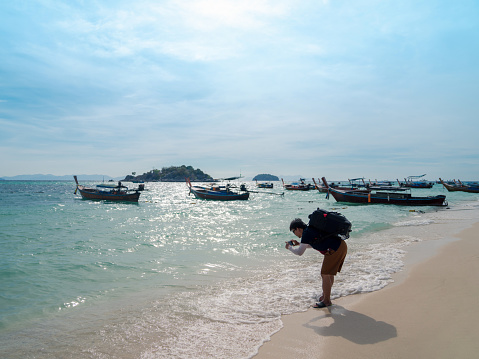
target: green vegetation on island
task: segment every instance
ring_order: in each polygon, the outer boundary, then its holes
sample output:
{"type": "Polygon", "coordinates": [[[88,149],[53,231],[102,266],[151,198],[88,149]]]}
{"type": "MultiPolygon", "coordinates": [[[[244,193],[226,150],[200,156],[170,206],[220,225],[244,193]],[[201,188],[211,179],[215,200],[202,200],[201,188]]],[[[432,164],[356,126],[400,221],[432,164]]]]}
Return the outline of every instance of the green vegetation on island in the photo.
{"type": "Polygon", "coordinates": [[[183,182],[187,177],[192,181],[198,181],[205,182],[214,180],[210,175],[206,174],[200,169],[195,169],[191,166],[181,165],[183,166],[176,167],[178,166],[164,167],[160,170],[154,169],[141,175],[136,176],[136,172],[133,172],[132,175],[127,175],[123,181],[127,181],[162,182],[183,182]]]}
{"type": "Polygon", "coordinates": [[[269,174],[257,174],[253,179],[253,181],[279,181],[279,178],[276,176],[269,174]]]}

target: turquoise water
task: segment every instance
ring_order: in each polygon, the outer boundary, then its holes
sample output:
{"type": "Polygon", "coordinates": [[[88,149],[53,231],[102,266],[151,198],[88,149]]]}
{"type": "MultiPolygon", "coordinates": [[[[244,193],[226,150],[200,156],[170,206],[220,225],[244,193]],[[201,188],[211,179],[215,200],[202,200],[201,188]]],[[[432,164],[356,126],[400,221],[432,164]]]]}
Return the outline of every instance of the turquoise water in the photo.
{"type": "MultiPolygon", "coordinates": [[[[352,294],[377,290],[391,282],[391,274],[401,269],[405,247],[419,241],[436,239],[477,219],[479,194],[447,193],[439,184],[432,189],[412,190],[415,195],[447,194],[449,209],[430,207],[415,208],[381,205],[350,205],[325,199],[325,195],[317,192],[286,192],[284,196],[253,193],[249,201],[225,202],[201,201],[190,196],[184,183],[147,183],[138,204],[83,200],[74,194],[74,182],[31,182],[1,181],[0,189],[0,357],[11,358],[83,357],[88,358],[240,358],[251,357],[261,343],[282,326],[280,315],[305,310],[320,293],[319,273],[322,257],[312,251],[299,258],[284,249],[284,242],[292,238],[288,230],[291,219],[298,217],[305,219],[317,207],[340,211],[353,222],[353,234],[348,240],[349,252],[344,271],[338,277],[333,293],[335,298],[352,294]]],[[[276,188],[265,192],[281,193],[280,183],[275,183],[276,188]]],[[[256,190],[253,183],[247,183],[250,188],[256,190]]]]}

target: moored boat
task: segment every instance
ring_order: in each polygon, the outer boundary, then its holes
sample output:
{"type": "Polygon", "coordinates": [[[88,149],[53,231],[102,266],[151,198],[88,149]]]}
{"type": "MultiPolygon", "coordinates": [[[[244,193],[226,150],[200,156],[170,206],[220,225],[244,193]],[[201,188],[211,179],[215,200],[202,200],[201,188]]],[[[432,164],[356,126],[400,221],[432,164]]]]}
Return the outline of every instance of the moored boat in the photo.
{"type": "Polygon", "coordinates": [[[273,188],[273,183],[271,182],[266,182],[258,183],[256,180],[256,187],[259,188],[273,188]]]}
{"type": "Polygon", "coordinates": [[[95,187],[97,188],[87,187],[79,184],[76,174],[74,177],[77,186],[74,193],[75,194],[79,191],[83,199],[98,200],[118,201],[131,202],[138,202],[140,196],[140,192],[137,189],[133,190],[128,189],[128,187],[124,186],[119,181],[117,185],[107,184],[100,184],[95,187]]]}
{"type": "Polygon", "coordinates": [[[243,185],[239,190],[234,190],[235,187],[228,184],[224,186],[214,185],[209,187],[199,186],[193,186],[190,180],[186,179],[187,184],[189,187],[190,191],[196,198],[208,200],[226,201],[239,200],[248,200],[250,194],[243,185]]]}
{"type": "Polygon", "coordinates": [[[300,178],[300,181],[298,182],[294,182],[290,184],[285,184],[283,179],[282,178],[283,187],[287,190],[306,191],[308,191],[316,188],[317,187],[311,184],[307,184],[305,181],[305,179],[300,178]]]}
{"type": "Polygon", "coordinates": [[[424,180],[419,179],[427,175],[424,174],[423,175],[415,176],[410,176],[406,178],[405,177],[405,182],[399,182],[399,180],[397,180],[400,186],[410,188],[431,188],[434,186],[434,182],[432,182],[424,180]]]}
{"type": "Polygon", "coordinates": [[[449,184],[445,182],[440,178],[439,180],[446,189],[451,192],[456,191],[472,193],[479,193],[479,186],[470,185],[466,185],[459,181],[459,183],[449,184]]]}
{"type": "MultiPolygon", "coordinates": [[[[350,190],[362,188],[364,189],[365,185],[362,186],[356,182],[354,181],[362,180],[362,178],[359,178],[355,179],[348,179],[349,185],[345,185],[340,182],[335,183],[335,182],[329,183],[329,187],[341,190],[350,190]]],[[[324,193],[328,192],[328,188],[321,184],[321,181],[318,177],[318,184],[314,178],[312,178],[312,179],[314,183],[315,187],[319,192],[324,193]]]]}
{"type": "Polygon", "coordinates": [[[390,191],[374,190],[340,190],[330,187],[327,183],[326,179],[323,176],[322,180],[324,184],[328,189],[328,194],[330,193],[335,199],[338,202],[358,203],[367,204],[389,204],[411,206],[447,206],[446,195],[429,196],[419,197],[414,196],[410,193],[390,191]]]}

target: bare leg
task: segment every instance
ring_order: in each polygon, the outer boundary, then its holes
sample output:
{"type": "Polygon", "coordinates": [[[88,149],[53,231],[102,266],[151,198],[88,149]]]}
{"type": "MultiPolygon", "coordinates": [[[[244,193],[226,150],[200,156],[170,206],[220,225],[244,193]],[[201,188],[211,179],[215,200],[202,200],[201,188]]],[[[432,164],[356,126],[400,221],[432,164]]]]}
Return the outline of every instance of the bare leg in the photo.
{"type": "Polygon", "coordinates": [[[329,305],[331,304],[331,297],[330,299],[331,294],[331,290],[334,283],[334,275],[329,275],[323,274],[321,275],[322,279],[322,284],[323,294],[320,298],[320,299],[324,304],[329,305]]]}

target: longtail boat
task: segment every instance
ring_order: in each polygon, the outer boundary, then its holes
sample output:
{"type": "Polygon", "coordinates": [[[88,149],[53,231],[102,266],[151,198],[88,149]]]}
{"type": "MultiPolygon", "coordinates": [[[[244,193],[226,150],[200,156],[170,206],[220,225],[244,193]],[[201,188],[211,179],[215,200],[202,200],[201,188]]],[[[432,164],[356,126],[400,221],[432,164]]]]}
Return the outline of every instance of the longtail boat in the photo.
{"type": "Polygon", "coordinates": [[[196,198],[208,200],[226,201],[239,200],[248,200],[250,193],[246,190],[244,186],[241,186],[240,190],[237,191],[232,188],[236,188],[228,184],[224,186],[214,185],[209,187],[199,186],[193,186],[190,180],[186,179],[187,184],[190,190],[196,198]]]}
{"type": "Polygon", "coordinates": [[[308,191],[316,188],[315,187],[315,186],[311,184],[306,184],[305,179],[300,178],[300,181],[298,182],[294,182],[290,184],[285,184],[283,179],[281,179],[283,184],[284,189],[289,190],[304,191],[308,191]]]}
{"type": "MultiPolygon", "coordinates": [[[[349,179],[349,185],[343,185],[342,186],[340,182],[336,183],[332,182],[334,183],[329,184],[329,187],[334,188],[340,190],[365,190],[368,185],[363,182],[364,184],[362,185],[357,182],[359,180],[363,180],[363,178],[357,178],[355,179],[349,179]]],[[[313,181],[316,189],[320,192],[323,193],[327,193],[329,189],[322,184],[321,185],[321,181],[318,177],[318,184],[314,178],[312,178],[313,181]]]]}
{"type": "Polygon", "coordinates": [[[411,206],[447,206],[446,196],[442,195],[421,197],[415,197],[408,193],[391,191],[373,190],[340,190],[330,187],[327,183],[326,179],[323,176],[322,180],[324,184],[328,189],[328,195],[331,194],[337,202],[359,203],[368,204],[389,204],[411,206]]]}
{"type": "Polygon", "coordinates": [[[451,185],[453,184],[448,184],[445,182],[440,178],[439,180],[446,189],[451,192],[456,191],[472,193],[479,193],[479,186],[470,185],[466,185],[459,181],[459,183],[457,184],[451,185]]]}
{"type": "MultiPolygon", "coordinates": [[[[328,188],[321,184],[321,181],[318,177],[318,184],[315,179],[316,178],[312,178],[315,188],[321,193],[326,193],[328,192],[328,188]]],[[[358,188],[353,185],[347,186],[340,186],[340,184],[338,183],[334,183],[329,184],[329,186],[337,189],[344,190],[350,190],[356,188],[358,188]]]]}
{"type": "Polygon", "coordinates": [[[274,186],[272,182],[264,182],[258,183],[258,181],[256,181],[256,187],[259,188],[273,188],[274,186]]]}
{"type": "Polygon", "coordinates": [[[400,186],[411,188],[432,188],[434,184],[434,182],[430,182],[425,180],[418,180],[421,178],[427,175],[425,174],[417,176],[410,176],[404,179],[406,181],[404,182],[398,182],[400,186]]]}
{"type": "Polygon", "coordinates": [[[74,177],[76,184],[75,195],[79,191],[83,199],[98,200],[118,201],[131,202],[138,202],[140,195],[139,189],[131,190],[127,188],[129,187],[123,186],[119,181],[117,185],[105,184],[100,184],[96,186],[96,188],[87,187],[79,184],[78,181],[76,174],[74,177]]]}

